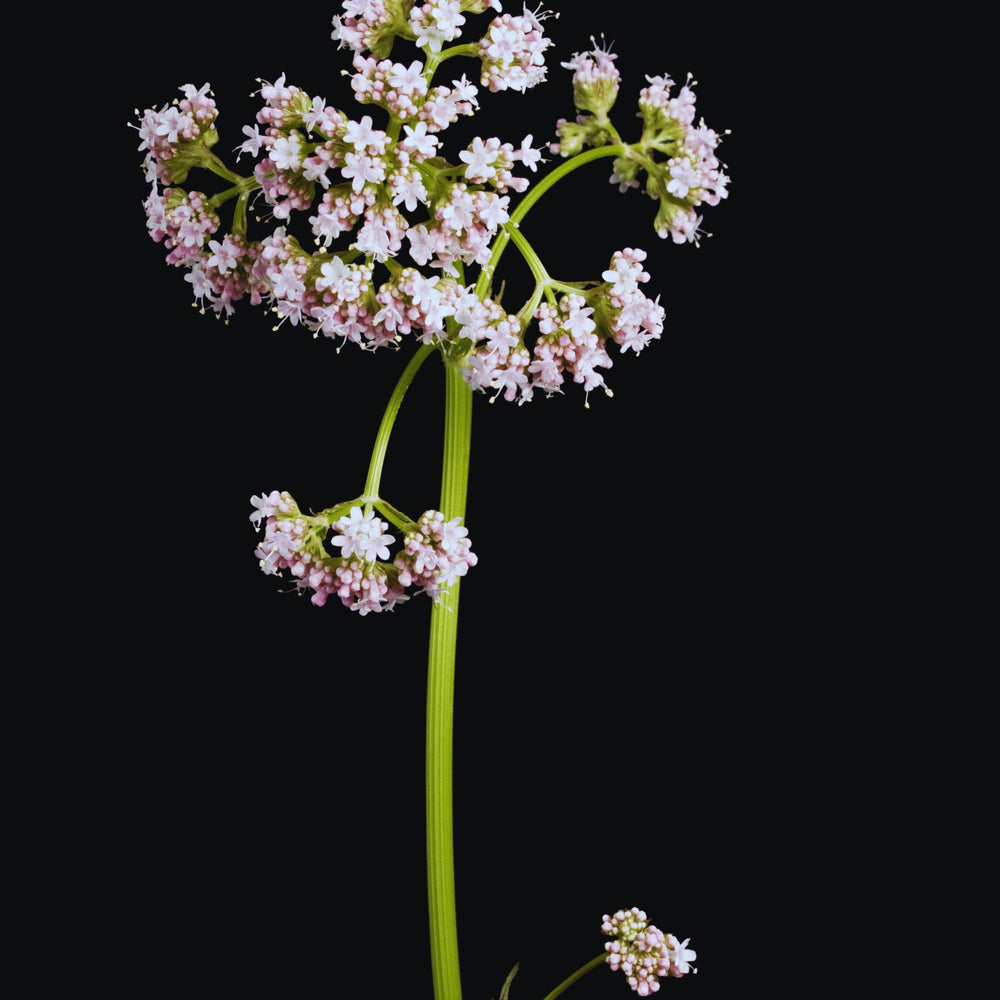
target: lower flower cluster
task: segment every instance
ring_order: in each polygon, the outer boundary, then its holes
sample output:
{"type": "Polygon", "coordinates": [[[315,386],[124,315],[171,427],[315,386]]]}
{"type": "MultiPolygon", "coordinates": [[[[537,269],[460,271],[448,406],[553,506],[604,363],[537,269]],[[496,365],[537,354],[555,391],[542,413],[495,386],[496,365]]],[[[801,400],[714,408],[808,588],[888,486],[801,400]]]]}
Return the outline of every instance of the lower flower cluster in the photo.
{"type": "Polygon", "coordinates": [[[645,912],[634,907],[628,910],[620,910],[612,915],[603,915],[601,931],[615,939],[605,944],[606,961],[613,971],[623,971],[631,989],[642,997],[660,990],[659,980],[666,977],[680,977],[693,970],[689,963],[697,958],[696,952],[687,947],[690,938],[681,942],[673,934],[665,934],[647,921],[645,912]]]}
{"type": "Polygon", "coordinates": [[[409,598],[408,588],[437,600],[443,587],[452,584],[478,562],[460,518],[446,521],[441,511],[427,510],[418,520],[405,523],[402,548],[392,562],[389,547],[396,539],[385,533],[390,526],[373,512],[356,505],[344,505],[316,514],[304,514],[289,493],[274,491],[250,498],[254,509],[249,518],[258,530],[263,526],[264,535],[255,552],[262,570],[269,575],[289,571],[299,590],[312,591],[311,603],[322,607],[331,595],[338,597],[343,605],[363,615],[392,609],[409,598]],[[333,556],[326,548],[327,542],[341,553],[333,556]]]}

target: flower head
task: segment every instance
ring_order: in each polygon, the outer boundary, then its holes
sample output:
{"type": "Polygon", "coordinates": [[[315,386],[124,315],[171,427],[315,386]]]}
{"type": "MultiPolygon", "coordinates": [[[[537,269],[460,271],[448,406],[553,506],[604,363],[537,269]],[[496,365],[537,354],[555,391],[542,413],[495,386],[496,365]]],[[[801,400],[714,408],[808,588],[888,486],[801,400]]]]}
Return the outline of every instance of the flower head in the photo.
{"type": "Polygon", "coordinates": [[[606,963],[615,971],[621,970],[625,975],[631,989],[641,997],[659,991],[661,978],[681,976],[693,970],[689,964],[697,957],[695,952],[687,947],[690,939],[680,942],[672,935],[666,935],[653,925],[648,923],[645,912],[633,907],[602,918],[601,932],[615,939],[605,944],[606,963]]]}

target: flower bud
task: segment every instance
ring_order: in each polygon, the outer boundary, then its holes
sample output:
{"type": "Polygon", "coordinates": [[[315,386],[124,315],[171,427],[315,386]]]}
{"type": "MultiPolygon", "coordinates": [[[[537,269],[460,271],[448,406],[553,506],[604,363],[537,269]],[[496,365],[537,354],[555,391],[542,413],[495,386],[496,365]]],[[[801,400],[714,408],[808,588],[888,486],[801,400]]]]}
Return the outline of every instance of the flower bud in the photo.
{"type": "Polygon", "coordinates": [[[576,54],[572,60],[562,64],[564,68],[574,69],[573,83],[574,103],[579,111],[592,113],[600,123],[606,122],[608,113],[615,102],[619,88],[620,75],[614,65],[615,56],[609,52],[596,48],[591,52],[576,54]]]}

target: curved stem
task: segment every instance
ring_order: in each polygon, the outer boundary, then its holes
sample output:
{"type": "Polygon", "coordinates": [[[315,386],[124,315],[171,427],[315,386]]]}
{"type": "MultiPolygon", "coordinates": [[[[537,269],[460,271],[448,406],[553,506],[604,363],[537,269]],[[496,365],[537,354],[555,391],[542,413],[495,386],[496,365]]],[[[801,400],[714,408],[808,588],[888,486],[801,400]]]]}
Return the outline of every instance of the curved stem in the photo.
{"type": "Polygon", "coordinates": [[[548,284],[551,280],[542,262],[532,247],[530,243],[517,227],[508,223],[509,230],[505,227],[505,232],[521,253],[532,272],[537,283],[548,284]]]}
{"type": "Polygon", "coordinates": [[[364,497],[371,502],[377,497],[386,453],[391,432],[403,398],[418,369],[434,349],[433,345],[424,345],[414,355],[404,370],[390,398],[377,433],[364,488],[364,497]]]}
{"type": "Polygon", "coordinates": [[[554,1000],[571,985],[581,978],[588,972],[606,962],[606,953],[601,953],[572,974],[547,995],[543,1000],[554,1000]]]}
{"type": "Polygon", "coordinates": [[[545,176],[536,186],[532,187],[511,215],[508,224],[497,235],[489,261],[479,276],[475,290],[480,299],[485,298],[497,265],[511,237],[511,233],[543,194],[557,182],[577,168],[595,160],[611,156],[624,156],[630,148],[620,143],[588,150],[571,158],[545,176]]]}
{"type": "MultiPolygon", "coordinates": [[[[432,611],[428,663],[428,685],[426,727],[426,818],[428,897],[431,945],[431,960],[435,1000],[462,1000],[457,933],[453,833],[453,786],[452,777],[455,662],[458,628],[459,580],[455,581],[436,601],[432,611]]],[[[456,367],[447,364],[444,448],[440,508],[446,520],[465,516],[471,439],[472,393],[456,367]]]]}
{"type": "Polygon", "coordinates": [[[479,55],[479,45],[475,42],[451,47],[437,53],[427,53],[423,75],[425,80],[429,87],[435,73],[440,63],[456,56],[467,56],[475,58],[479,55]]]}

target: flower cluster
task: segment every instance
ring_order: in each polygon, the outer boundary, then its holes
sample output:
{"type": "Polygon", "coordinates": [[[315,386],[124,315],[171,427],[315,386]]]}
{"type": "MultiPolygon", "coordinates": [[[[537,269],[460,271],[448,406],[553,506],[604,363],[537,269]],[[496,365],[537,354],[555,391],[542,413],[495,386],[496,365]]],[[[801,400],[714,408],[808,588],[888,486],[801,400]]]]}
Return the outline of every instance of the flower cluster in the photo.
{"type": "Polygon", "coordinates": [[[147,228],[155,242],[162,240],[169,251],[166,259],[169,264],[177,266],[194,266],[206,259],[205,246],[209,239],[219,228],[220,220],[209,199],[201,192],[193,191],[189,193],[177,188],[165,188],[161,195],[154,189],[144,203],[147,217],[147,228]]]}
{"type": "MultiPolygon", "coordinates": [[[[616,100],[620,84],[620,74],[615,65],[616,55],[609,50],[597,47],[595,40],[590,38],[596,44],[592,51],[576,53],[570,61],[561,63],[562,67],[574,71],[572,80],[574,105],[582,114],[593,116],[594,123],[601,125],[607,121],[606,117],[616,100]]],[[[577,124],[587,125],[586,119],[577,124]]]]}
{"type": "Polygon", "coordinates": [[[352,503],[345,514],[344,505],[316,514],[304,514],[288,492],[275,491],[251,498],[251,524],[265,532],[254,553],[263,572],[272,576],[288,570],[300,591],[312,591],[311,602],[321,607],[332,594],[345,606],[363,615],[394,609],[395,605],[409,599],[408,588],[437,600],[442,589],[462,576],[478,561],[459,517],[446,522],[440,511],[426,511],[418,521],[405,524],[403,545],[393,562],[389,546],[396,540],[387,530],[390,526],[373,511],[352,503]],[[340,553],[334,556],[327,546],[340,553]]]}
{"type": "MultiPolygon", "coordinates": [[[[518,145],[491,134],[476,135],[450,162],[442,153],[442,134],[457,118],[478,112],[477,87],[464,76],[433,86],[433,75],[445,60],[464,56],[481,61],[480,84],[495,90],[523,91],[543,80],[549,40],[542,31],[546,12],[503,13],[499,0],[343,0],[342,13],[333,18],[333,37],[352,52],[351,90],[358,104],[385,110],[389,123],[380,129],[369,114],[353,116],[287,81],[284,73],[272,82],[259,80],[260,107],[235,151],[255,160],[248,177],[230,171],[215,153],[217,108],[208,86],[185,85],[175,105],[143,113],[139,127],[151,192],[145,203],[148,231],[168,249],[167,262],[184,267],[196,301],[226,318],[240,301],[265,305],[283,323],[365,348],[396,347],[407,337],[438,346],[471,388],[520,403],[559,391],[567,378],[589,391],[607,387],[603,375],[612,365],[609,340],[621,351],[638,353],[663,332],[664,308],[640,289],[649,279],[642,249],[617,251],[600,281],[565,283],[550,278],[518,229],[523,212],[510,201],[526,190],[543,154],[530,133],[518,145]],[[507,309],[493,293],[493,271],[509,237],[537,277],[535,290],[520,309],[507,309]],[[212,171],[232,186],[215,196],[178,186],[194,165],[212,171]],[[456,45],[462,31],[488,10],[493,17],[477,41],[456,45]],[[247,232],[250,205],[272,225],[271,232],[255,240],[247,232]],[[412,43],[421,58],[409,60],[389,57],[396,39],[412,43]],[[221,229],[219,206],[237,199],[229,233],[221,229]],[[300,230],[316,242],[312,250],[302,245],[300,230]]],[[[720,136],[696,120],[691,84],[674,93],[668,77],[648,77],[640,96],[641,139],[625,147],[608,117],[621,85],[615,54],[596,44],[562,65],[572,71],[576,122],[560,121],[554,151],[566,157],[588,145],[614,145],[614,181],[626,191],[646,172],[646,191],[660,201],[656,231],[681,243],[698,239],[701,217],[695,209],[725,198],[727,179],[715,154],[720,136]]]]}
{"type": "Polygon", "coordinates": [[[548,395],[559,392],[566,375],[588,392],[607,385],[599,369],[612,367],[606,341],[612,340],[623,353],[631,349],[637,354],[662,333],[665,311],[658,300],[648,299],[639,286],[651,277],[642,267],[646,257],[644,250],[629,248],[614,253],[609,268],[603,274],[604,282],[538,305],[533,314],[539,334],[529,347],[519,318],[506,313],[495,300],[476,301],[454,314],[461,336],[473,344],[461,369],[468,385],[477,390],[491,389],[508,401],[530,402],[536,389],[548,395]]]}
{"type": "Polygon", "coordinates": [[[460,524],[460,517],[445,521],[443,514],[437,511],[426,511],[414,527],[406,532],[401,553],[394,562],[399,572],[398,582],[404,586],[413,585],[432,597],[437,597],[442,586],[451,585],[479,561],[472,551],[467,529],[460,524]]]}
{"type": "MultiPolygon", "coordinates": [[[[432,86],[423,62],[389,60],[387,44],[396,36],[415,42],[428,58],[437,58],[442,46],[456,39],[469,14],[501,11],[499,0],[436,0],[418,5],[404,0],[344,0],[344,14],[334,18],[334,37],[354,51],[352,89],[358,102],[384,108],[398,125],[394,133],[377,128],[368,114],[358,120],[287,81],[283,73],[274,82],[260,81],[261,106],[236,152],[257,159],[249,178],[231,172],[209,148],[219,139],[215,127],[217,110],[208,88],[181,87],[185,98],[174,106],[145,112],[139,124],[147,176],[154,186],[145,204],[149,234],[169,249],[168,262],[190,268],[187,278],[198,302],[229,317],[236,302],[264,303],[284,321],[368,347],[395,345],[412,329],[442,337],[456,307],[444,276],[458,278],[457,265],[486,264],[496,231],[508,220],[509,193],[525,191],[529,180],[514,173],[519,165],[534,171],[541,156],[528,135],[518,147],[497,137],[475,137],[453,166],[439,156],[439,134],[461,116],[475,114],[477,88],[463,75],[448,86],[432,86]],[[235,183],[229,191],[213,197],[176,186],[198,164],[235,183]],[[251,197],[280,225],[260,240],[248,238],[246,212],[251,197]],[[418,267],[439,268],[443,277],[423,277],[422,291],[440,284],[440,293],[412,299],[414,270],[394,261],[405,252],[418,267]],[[305,213],[318,249],[307,251],[286,229],[295,213],[305,213]],[[219,234],[218,205],[238,195],[231,232],[219,234]],[[376,281],[373,269],[380,263],[390,268],[389,280],[376,281]],[[424,218],[415,226],[407,214],[423,211],[424,218]],[[347,249],[334,250],[334,244],[345,237],[347,249]]],[[[536,65],[546,45],[537,15],[497,17],[487,31],[504,52],[530,48],[529,63],[536,65]],[[526,41],[505,47],[503,39],[513,32],[526,41]]],[[[494,59],[505,65],[510,88],[524,89],[523,59],[507,59],[498,49],[494,59]]]]}
{"type": "MultiPolygon", "coordinates": [[[[722,137],[702,121],[695,125],[695,95],[690,75],[684,86],[672,96],[673,79],[665,75],[646,78],[648,85],[639,92],[639,112],[644,128],[640,140],[615,160],[610,180],[623,192],[640,186],[639,174],[646,173],[645,191],[660,204],[653,225],[660,238],[671,237],[675,243],[698,242],[702,217],[695,210],[702,205],[714,206],[727,196],[729,179],[715,153],[722,137]]],[[[557,125],[558,141],[551,145],[552,151],[566,157],[577,154],[586,146],[602,146],[609,141],[607,113],[618,94],[619,78],[612,53],[596,48],[593,52],[579,53],[562,66],[573,70],[574,103],[581,112],[573,122],[562,118],[557,125]]]]}
{"type": "Polygon", "coordinates": [[[137,127],[142,141],[138,150],[147,152],[146,164],[147,178],[167,184],[182,183],[191,167],[204,161],[203,153],[219,139],[214,124],[218,113],[214,99],[209,94],[209,84],[197,89],[190,83],[180,88],[184,95],[183,99],[159,109],[147,109],[141,117],[137,127]]]}
{"type": "Polygon", "coordinates": [[[665,934],[647,921],[646,914],[636,907],[602,917],[602,933],[615,939],[605,944],[606,961],[613,971],[623,971],[631,988],[641,997],[659,991],[661,978],[682,976],[692,970],[690,962],[696,959],[696,952],[687,947],[690,938],[681,942],[673,934],[665,934]]]}
{"type": "Polygon", "coordinates": [[[479,52],[482,63],[481,83],[493,92],[510,89],[522,92],[544,81],[546,72],[544,54],[551,42],[544,34],[542,22],[547,14],[541,11],[531,12],[525,5],[523,14],[518,16],[504,14],[494,20],[479,44],[479,52]]]}

